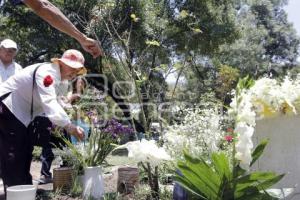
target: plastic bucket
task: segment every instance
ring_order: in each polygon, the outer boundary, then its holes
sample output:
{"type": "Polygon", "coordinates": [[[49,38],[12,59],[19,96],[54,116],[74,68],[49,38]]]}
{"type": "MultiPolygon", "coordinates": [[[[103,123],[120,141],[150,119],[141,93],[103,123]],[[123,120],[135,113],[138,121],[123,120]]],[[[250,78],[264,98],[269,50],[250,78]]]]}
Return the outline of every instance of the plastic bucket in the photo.
{"type": "Polygon", "coordinates": [[[15,185],[17,186],[12,186],[7,188],[7,200],[35,200],[36,194],[36,190],[37,190],[36,186],[32,185],[15,185]]]}

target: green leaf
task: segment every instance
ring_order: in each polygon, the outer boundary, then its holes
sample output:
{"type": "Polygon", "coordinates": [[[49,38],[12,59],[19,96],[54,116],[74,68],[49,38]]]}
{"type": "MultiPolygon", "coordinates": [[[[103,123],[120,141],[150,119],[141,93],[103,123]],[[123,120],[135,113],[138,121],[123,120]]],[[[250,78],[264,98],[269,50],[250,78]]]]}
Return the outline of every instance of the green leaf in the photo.
{"type": "Polygon", "coordinates": [[[159,42],[155,40],[151,40],[150,42],[150,40],[146,40],[146,44],[150,46],[160,46],[160,43],[159,42]]]}
{"type": "Polygon", "coordinates": [[[192,30],[197,33],[203,33],[203,31],[201,29],[197,28],[193,28],[192,30]]]}
{"type": "Polygon", "coordinates": [[[261,156],[265,149],[269,141],[268,140],[265,140],[261,141],[257,147],[255,149],[252,154],[252,160],[250,164],[250,166],[252,166],[260,156],[261,156]]]}
{"type": "Polygon", "coordinates": [[[271,172],[255,172],[237,179],[237,183],[235,192],[235,196],[238,197],[245,195],[243,194],[248,194],[253,193],[253,187],[257,188],[258,191],[264,190],[268,188],[276,183],[281,180],[284,175],[276,175],[275,173],[271,172]]]}
{"type": "Polygon", "coordinates": [[[237,93],[240,94],[242,90],[247,89],[248,89],[253,86],[255,82],[254,82],[253,78],[252,80],[249,76],[247,76],[243,78],[238,81],[237,89],[237,93]]]}
{"type": "Polygon", "coordinates": [[[254,199],[260,196],[261,194],[257,188],[258,187],[252,186],[248,186],[245,190],[239,191],[235,191],[235,196],[234,194],[235,199],[243,200],[248,199],[254,199]]]}
{"type": "Polygon", "coordinates": [[[285,174],[281,174],[281,175],[274,176],[273,178],[270,178],[257,185],[257,187],[261,190],[265,190],[267,189],[278,182],[283,178],[285,174]]]}
{"type": "MultiPolygon", "coordinates": [[[[198,189],[200,188],[196,186],[189,182],[188,179],[185,178],[179,175],[175,175],[177,176],[173,177],[174,181],[176,182],[189,191],[202,199],[208,199],[202,195],[203,192],[198,189]]],[[[203,185],[202,188],[205,188],[205,185],[203,185]]],[[[209,193],[208,191],[204,193],[209,193]]]]}
{"type": "Polygon", "coordinates": [[[219,175],[221,177],[225,176],[228,182],[230,181],[232,177],[231,176],[231,171],[229,165],[228,159],[224,153],[216,154],[218,153],[213,153],[212,156],[212,163],[215,168],[216,171],[219,175]]]}
{"type": "Polygon", "coordinates": [[[203,160],[190,156],[186,150],[183,150],[184,158],[186,161],[194,164],[203,163],[205,163],[203,160]]]}
{"type": "Polygon", "coordinates": [[[255,149],[252,154],[252,160],[250,165],[251,167],[262,154],[267,144],[268,144],[268,140],[264,140],[260,142],[260,143],[255,149]]]}
{"type": "Polygon", "coordinates": [[[196,187],[206,196],[215,200],[219,190],[219,185],[216,180],[217,179],[212,176],[213,171],[211,169],[207,168],[207,166],[202,163],[201,163],[194,165],[189,165],[189,167],[186,163],[182,163],[178,162],[178,168],[181,172],[183,176],[184,177],[192,184],[196,187]]]}
{"type": "Polygon", "coordinates": [[[183,176],[185,178],[192,184],[196,187],[200,189],[198,190],[207,197],[211,199],[216,199],[220,190],[221,181],[221,177],[219,177],[217,173],[213,170],[211,166],[207,165],[207,163],[203,160],[198,159],[191,156],[186,152],[184,150],[184,154],[185,162],[179,161],[178,161],[177,165],[183,176]]]}
{"type": "Polygon", "coordinates": [[[237,183],[247,183],[248,181],[252,181],[267,180],[272,178],[276,176],[277,175],[273,172],[254,172],[250,174],[249,174],[237,179],[237,183]]]}
{"type": "Polygon", "coordinates": [[[266,193],[262,193],[258,191],[257,192],[250,194],[245,194],[245,195],[238,198],[235,198],[235,200],[274,200],[278,198],[275,198],[266,193]]]}

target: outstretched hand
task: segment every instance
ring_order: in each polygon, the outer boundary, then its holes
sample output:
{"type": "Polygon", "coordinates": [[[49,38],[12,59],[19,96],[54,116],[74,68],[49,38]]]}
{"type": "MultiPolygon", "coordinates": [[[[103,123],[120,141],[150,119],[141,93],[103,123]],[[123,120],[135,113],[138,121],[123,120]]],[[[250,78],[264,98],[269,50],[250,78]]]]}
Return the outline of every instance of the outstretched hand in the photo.
{"type": "Polygon", "coordinates": [[[86,38],[82,41],[79,41],[83,49],[89,53],[94,57],[92,58],[98,58],[96,57],[101,56],[103,55],[103,51],[102,50],[99,42],[98,41],[91,38],[86,38]]]}
{"type": "Polygon", "coordinates": [[[82,141],[84,138],[84,132],[83,128],[80,127],[73,124],[68,124],[68,125],[64,127],[67,132],[69,135],[73,135],[78,141],[82,141]]]}

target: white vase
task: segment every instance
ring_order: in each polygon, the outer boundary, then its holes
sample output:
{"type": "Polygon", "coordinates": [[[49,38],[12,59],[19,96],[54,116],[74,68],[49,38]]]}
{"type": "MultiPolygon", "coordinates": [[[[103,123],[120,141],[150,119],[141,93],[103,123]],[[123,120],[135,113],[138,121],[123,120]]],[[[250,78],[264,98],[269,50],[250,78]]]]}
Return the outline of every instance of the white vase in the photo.
{"type": "Polygon", "coordinates": [[[84,169],[83,186],[83,195],[84,199],[88,199],[91,197],[95,199],[101,199],[101,198],[104,194],[104,180],[102,176],[102,171],[100,166],[97,166],[93,167],[87,167],[84,169]]]}
{"type": "Polygon", "coordinates": [[[37,188],[33,185],[15,185],[17,186],[12,186],[7,188],[7,200],[35,200],[36,192],[37,188]]]}

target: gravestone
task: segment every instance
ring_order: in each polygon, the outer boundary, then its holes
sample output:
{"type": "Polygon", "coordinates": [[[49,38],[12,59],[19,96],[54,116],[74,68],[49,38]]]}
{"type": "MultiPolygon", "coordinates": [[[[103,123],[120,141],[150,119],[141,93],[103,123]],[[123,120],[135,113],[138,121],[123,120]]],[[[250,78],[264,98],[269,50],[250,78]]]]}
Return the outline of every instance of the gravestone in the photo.
{"type": "Polygon", "coordinates": [[[285,175],[282,180],[273,187],[278,189],[285,188],[295,188],[294,192],[286,199],[295,200],[300,200],[300,116],[279,116],[281,117],[269,118],[256,121],[256,125],[255,132],[252,138],[255,146],[263,139],[269,139],[269,142],[263,154],[260,158],[254,165],[251,170],[273,171],[279,174],[285,173],[285,175]]]}

